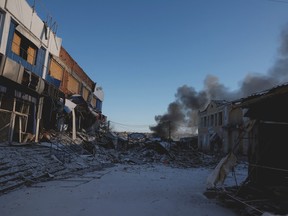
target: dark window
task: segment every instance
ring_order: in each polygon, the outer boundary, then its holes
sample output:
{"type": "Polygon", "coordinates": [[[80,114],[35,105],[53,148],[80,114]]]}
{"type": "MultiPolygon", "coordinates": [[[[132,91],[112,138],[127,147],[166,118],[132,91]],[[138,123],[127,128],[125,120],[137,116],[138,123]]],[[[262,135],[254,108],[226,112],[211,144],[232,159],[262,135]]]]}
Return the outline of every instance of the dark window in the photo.
{"type": "Polygon", "coordinates": [[[36,61],[36,58],[37,48],[33,43],[16,31],[14,33],[12,44],[12,52],[23,58],[25,60],[32,65],[35,65],[36,61]]]}
{"type": "Polygon", "coordinates": [[[214,126],[214,115],[211,115],[211,124],[209,125],[214,126]]]}
{"type": "Polygon", "coordinates": [[[218,124],[220,127],[223,123],[223,119],[222,121],[223,116],[222,112],[219,112],[218,115],[218,124]]]}
{"type": "Polygon", "coordinates": [[[4,25],[4,14],[0,9],[0,45],[2,40],[2,36],[4,25]]]}

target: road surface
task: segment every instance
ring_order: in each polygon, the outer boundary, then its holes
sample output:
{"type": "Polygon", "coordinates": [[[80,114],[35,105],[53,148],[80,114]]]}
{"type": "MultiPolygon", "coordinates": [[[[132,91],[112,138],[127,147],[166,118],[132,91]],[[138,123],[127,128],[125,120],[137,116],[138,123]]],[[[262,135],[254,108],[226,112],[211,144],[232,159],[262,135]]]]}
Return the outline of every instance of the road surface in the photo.
{"type": "Polygon", "coordinates": [[[230,210],[224,208],[217,204],[215,200],[209,200],[202,194],[205,190],[206,182],[207,177],[211,171],[204,168],[191,168],[187,169],[173,168],[162,165],[153,166],[149,165],[138,166],[124,165],[118,165],[114,167],[80,176],[76,176],[68,179],[57,180],[35,184],[31,187],[23,188],[4,195],[0,196],[0,216],[50,216],[54,215],[69,216],[154,216],[189,216],[194,215],[201,216],[236,215],[230,210]]]}

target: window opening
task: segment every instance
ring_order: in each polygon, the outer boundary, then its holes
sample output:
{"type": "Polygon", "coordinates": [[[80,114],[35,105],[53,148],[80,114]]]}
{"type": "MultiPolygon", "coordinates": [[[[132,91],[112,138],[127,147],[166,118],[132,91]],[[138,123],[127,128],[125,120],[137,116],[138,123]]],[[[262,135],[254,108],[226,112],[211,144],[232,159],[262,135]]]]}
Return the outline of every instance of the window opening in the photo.
{"type": "Polygon", "coordinates": [[[37,48],[33,43],[19,33],[20,32],[15,31],[13,36],[12,47],[12,52],[19,56],[25,60],[32,65],[35,65],[36,62],[37,48]]]}

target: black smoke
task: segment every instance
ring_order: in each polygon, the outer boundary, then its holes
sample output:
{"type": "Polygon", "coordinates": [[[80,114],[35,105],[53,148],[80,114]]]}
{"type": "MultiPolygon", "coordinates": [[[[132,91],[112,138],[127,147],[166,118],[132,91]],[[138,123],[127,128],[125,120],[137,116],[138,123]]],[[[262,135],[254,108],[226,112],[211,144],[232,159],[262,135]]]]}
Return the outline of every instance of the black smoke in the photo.
{"type": "Polygon", "coordinates": [[[192,87],[185,85],[177,89],[177,93],[175,95],[175,101],[168,105],[167,114],[155,116],[156,126],[150,128],[152,132],[161,137],[167,138],[179,131],[184,127],[182,126],[191,128],[191,133],[195,132],[197,127],[197,114],[199,110],[203,110],[211,100],[225,100],[229,101],[234,100],[251,95],[251,94],[271,88],[278,85],[288,82],[288,24],[285,29],[281,33],[281,43],[278,52],[278,56],[273,66],[268,70],[267,74],[249,73],[242,81],[239,86],[239,89],[232,91],[219,81],[218,77],[209,74],[206,78],[205,77],[203,90],[197,91],[192,87]]]}

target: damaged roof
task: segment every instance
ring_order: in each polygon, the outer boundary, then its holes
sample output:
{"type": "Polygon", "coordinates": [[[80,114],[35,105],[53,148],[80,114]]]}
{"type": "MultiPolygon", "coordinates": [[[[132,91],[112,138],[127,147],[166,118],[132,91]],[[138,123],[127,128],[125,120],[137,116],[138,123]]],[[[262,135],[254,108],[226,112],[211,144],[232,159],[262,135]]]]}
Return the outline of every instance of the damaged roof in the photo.
{"type": "Polygon", "coordinates": [[[288,107],[288,83],[284,83],[286,84],[279,85],[270,89],[251,95],[245,98],[242,98],[238,100],[233,102],[234,107],[239,107],[248,109],[244,116],[255,119],[267,121],[282,122],[288,122],[288,117],[287,113],[288,107]]]}
{"type": "Polygon", "coordinates": [[[270,89],[265,90],[260,92],[255,93],[245,98],[243,98],[236,100],[232,102],[234,105],[239,106],[243,108],[245,108],[249,107],[254,104],[258,103],[271,97],[279,96],[284,95],[288,93],[288,83],[285,83],[274,87],[270,89]]]}
{"type": "Polygon", "coordinates": [[[223,106],[231,103],[231,102],[224,100],[211,100],[204,110],[200,111],[201,113],[207,111],[208,108],[212,106],[213,107],[212,105],[215,105],[217,107],[223,106]]]}

